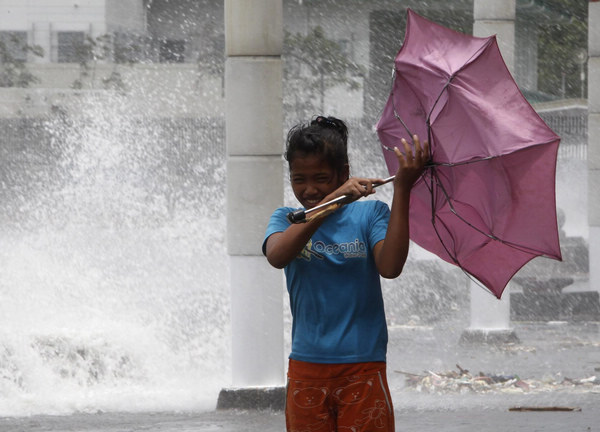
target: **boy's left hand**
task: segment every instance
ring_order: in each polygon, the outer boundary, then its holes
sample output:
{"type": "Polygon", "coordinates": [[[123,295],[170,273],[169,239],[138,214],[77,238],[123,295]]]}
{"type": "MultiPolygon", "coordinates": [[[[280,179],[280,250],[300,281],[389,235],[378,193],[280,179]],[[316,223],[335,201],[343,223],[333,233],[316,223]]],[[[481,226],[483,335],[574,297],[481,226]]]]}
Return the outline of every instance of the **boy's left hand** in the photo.
{"type": "Polygon", "coordinates": [[[426,164],[430,158],[430,151],[429,144],[426,140],[421,147],[419,136],[413,135],[414,152],[408,142],[403,137],[401,141],[404,148],[404,153],[397,147],[393,148],[398,159],[399,167],[394,180],[395,185],[411,188],[423,172],[426,164]]]}

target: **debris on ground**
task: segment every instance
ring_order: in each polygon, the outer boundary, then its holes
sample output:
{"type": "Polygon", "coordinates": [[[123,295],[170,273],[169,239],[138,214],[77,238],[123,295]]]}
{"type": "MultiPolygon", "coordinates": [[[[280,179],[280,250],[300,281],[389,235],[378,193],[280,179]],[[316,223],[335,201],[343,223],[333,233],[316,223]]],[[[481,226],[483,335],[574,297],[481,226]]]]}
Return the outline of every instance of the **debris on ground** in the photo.
{"type": "Polygon", "coordinates": [[[536,412],[559,411],[574,411],[578,412],[582,411],[580,407],[574,407],[552,406],[544,406],[538,407],[521,406],[517,407],[512,407],[507,410],[514,412],[536,412]]]}
{"type": "Polygon", "coordinates": [[[514,393],[537,392],[546,392],[559,390],[574,389],[592,391],[600,391],[600,377],[594,376],[580,379],[564,378],[547,378],[543,380],[523,379],[516,375],[498,375],[480,372],[476,374],[471,373],[457,364],[457,371],[437,372],[427,371],[422,374],[416,374],[397,370],[394,372],[406,375],[406,386],[419,392],[432,393],[464,393],[471,392],[482,393],[493,392],[514,393]]]}

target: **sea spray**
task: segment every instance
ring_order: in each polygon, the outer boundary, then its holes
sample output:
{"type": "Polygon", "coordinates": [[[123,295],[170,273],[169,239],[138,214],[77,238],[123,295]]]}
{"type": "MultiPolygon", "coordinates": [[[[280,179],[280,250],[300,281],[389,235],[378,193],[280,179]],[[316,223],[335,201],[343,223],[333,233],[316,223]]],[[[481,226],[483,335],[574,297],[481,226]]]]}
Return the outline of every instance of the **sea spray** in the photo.
{"type": "Polygon", "coordinates": [[[230,381],[228,260],[223,245],[225,228],[222,186],[224,179],[222,153],[213,148],[222,145],[222,122],[198,121],[152,121],[127,114],[127,101],[117,94],[85,94],[57,114],[32,127],[42,128],[33,135],[42,139],[13,151],[13,163],[3,167],[5,205],[0,240],[0,416],[58,413],[112,411],[213,409],[219,389],[230,381]]]}

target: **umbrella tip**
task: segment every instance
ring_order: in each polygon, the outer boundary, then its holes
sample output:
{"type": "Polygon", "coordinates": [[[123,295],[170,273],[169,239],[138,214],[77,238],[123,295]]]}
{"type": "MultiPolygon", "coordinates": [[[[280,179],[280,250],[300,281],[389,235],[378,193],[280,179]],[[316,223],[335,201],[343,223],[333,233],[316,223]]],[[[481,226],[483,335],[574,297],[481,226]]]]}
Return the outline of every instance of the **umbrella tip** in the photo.
{"type": "Polygon", "coordinates": [[[287,218],[290,223],[294,224],[306,222],[306,214],[305,210],[302,209],[287,213],[287,218]]]}

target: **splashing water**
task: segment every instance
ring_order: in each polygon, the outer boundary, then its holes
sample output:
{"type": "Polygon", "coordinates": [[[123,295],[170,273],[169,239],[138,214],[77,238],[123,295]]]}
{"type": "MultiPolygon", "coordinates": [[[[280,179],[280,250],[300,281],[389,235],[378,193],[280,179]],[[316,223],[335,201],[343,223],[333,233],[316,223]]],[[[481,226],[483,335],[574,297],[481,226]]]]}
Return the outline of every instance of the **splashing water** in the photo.
{"type": "Polygon", "coordinates": [[[102,95],[82,94],[74,106],[36,125],[41,139],[13,152],[13,162],[3,166],[1,193],[6,204],[2,212],[0,264],[0,416],[118,410],[125,411],[164,409],[213,409],[219,389],[229,378],[228,267],[223,243],[224,227],[222,189],[224,170],[220,152],[206,150],[207,143],[216,148],[222,143],[218,124],[202,121],[168,123],[131,116],[125,99],[117,95],[102,95]]]}

